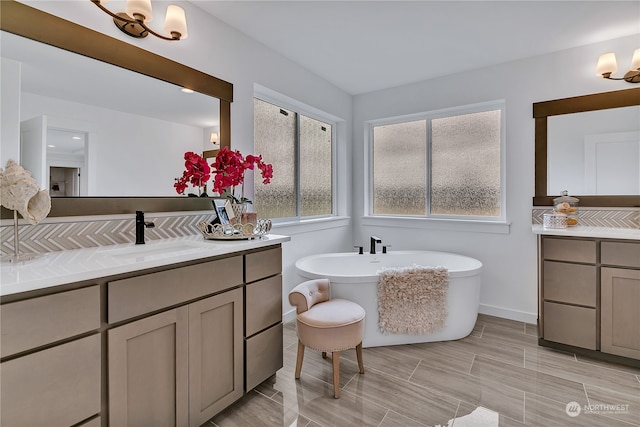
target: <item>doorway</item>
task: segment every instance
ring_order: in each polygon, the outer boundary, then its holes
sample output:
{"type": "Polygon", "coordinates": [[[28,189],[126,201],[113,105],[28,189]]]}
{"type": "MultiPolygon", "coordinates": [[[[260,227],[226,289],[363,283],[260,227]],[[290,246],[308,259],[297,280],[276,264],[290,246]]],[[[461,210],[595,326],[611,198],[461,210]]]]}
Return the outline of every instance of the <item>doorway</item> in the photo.
{"type": "Polygon", "coordinates": [[[76,197],[80,195],[80,168],[51,166],[49,170],[49,192],[51,197],[76,197]]]}

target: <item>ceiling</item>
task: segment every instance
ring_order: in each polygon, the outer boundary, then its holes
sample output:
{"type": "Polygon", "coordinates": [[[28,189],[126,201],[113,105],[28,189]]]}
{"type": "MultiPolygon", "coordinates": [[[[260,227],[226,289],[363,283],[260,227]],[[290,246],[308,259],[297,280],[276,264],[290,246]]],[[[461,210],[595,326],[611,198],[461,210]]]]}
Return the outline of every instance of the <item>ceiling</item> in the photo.
{"type": "Polygon", "coordinates": [[[640,1],[358,1],[237,1],[191,0],[198,7],[323,78],[350,94],[360,94],[405,84],[621,37],[638,34],[640,48],[640,1]]]}

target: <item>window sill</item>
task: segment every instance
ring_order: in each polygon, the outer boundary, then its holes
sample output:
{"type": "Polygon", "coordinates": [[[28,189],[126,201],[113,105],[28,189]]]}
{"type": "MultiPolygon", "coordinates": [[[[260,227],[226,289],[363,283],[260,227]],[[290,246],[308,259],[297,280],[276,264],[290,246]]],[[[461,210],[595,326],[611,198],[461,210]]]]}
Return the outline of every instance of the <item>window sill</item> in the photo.
{"type": "Polygon", "coordinates": [[[487,233],[506,234],[510,234],[510,222],[452,219],[428,218],[396,217],[392,216],[364,216],[362,219],[362,225],[369,226],[410,228],[418,229],[450,231],[487,233]]]}
{"type": "Polygon", "coordinates": [[[350,222],[350,217],[346,216],[333,216],[329,217],[312,219],[308,219],[296,221],[282,222],[273,223],[272,230],[277,230],[278,233],[283,233],[289,235],[299,234],[302,233],[349,226],[350,222]]]}

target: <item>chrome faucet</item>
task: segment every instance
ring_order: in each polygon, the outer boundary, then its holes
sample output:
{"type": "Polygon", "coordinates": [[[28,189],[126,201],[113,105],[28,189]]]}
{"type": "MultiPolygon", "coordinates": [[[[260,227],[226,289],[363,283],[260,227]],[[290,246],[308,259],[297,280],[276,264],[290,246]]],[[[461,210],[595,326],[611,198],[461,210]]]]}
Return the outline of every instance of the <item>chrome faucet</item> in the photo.
{"type": "Polygon", "coordinates": [[[141,244],[145,244],[145,228],[154,228],[155,224],[151,221],[145,222],[144,215],[144,211],[136,211],[136,220],[135,224],[136,236],[136,245],[141,244]]]}
{"type": "Polygon", "coordinates": [[[370,241],[371,241],[370,250],[370,254],[376,254],[376,244],[378,243],[382,243],[382,241],[379,237],[373,236],[371,236],[370,241]]]}

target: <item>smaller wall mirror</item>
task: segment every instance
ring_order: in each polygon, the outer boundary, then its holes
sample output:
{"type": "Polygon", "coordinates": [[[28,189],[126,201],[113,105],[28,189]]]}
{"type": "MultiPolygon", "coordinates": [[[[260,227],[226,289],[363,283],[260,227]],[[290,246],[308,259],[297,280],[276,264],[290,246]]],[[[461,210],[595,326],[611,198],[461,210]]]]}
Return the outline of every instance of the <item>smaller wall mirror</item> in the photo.
{"type": "Polygon", "coordinates": [[[640,88],[623,90],[535,103],[533,109],[535,124],[535,206],[552,206],[552,200],[566,190],[573,196],[580,198],[580,206],[640,207],[640,88]]]}

